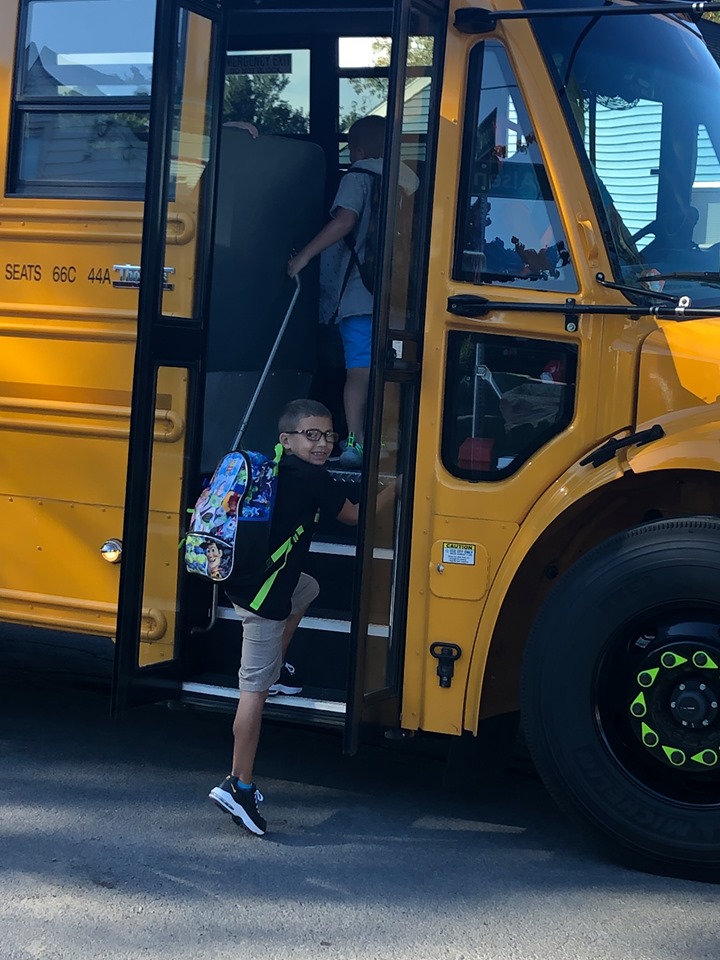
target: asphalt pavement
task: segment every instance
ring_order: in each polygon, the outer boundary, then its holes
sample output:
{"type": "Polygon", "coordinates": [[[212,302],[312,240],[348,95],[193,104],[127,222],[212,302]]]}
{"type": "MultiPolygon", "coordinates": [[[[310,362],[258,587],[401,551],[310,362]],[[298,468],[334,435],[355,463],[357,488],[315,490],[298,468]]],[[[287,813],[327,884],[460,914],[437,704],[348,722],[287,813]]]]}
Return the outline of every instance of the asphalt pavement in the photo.
{"type": "Polygon", "coordinates": [[[373,742],[356,758],[342,757],[338,734],[275,724],[264,729],[257,771],[270,833],[261,839],[245,833],[207,799],[207,791],[227,773],[231,740],[228,715],[145,706],[119,721],[109,721],[107,695],[93,690],[69,689],[5,675],[0,681],[0,960],[214,960],[222,957],[284,960],[644,960],[718,960],[720,887],[637,873],[608,861],[565,821],[532,773],[521,766],[480,786],[449,786],[441,757],[415,743],[410,748],[373,742]]]}

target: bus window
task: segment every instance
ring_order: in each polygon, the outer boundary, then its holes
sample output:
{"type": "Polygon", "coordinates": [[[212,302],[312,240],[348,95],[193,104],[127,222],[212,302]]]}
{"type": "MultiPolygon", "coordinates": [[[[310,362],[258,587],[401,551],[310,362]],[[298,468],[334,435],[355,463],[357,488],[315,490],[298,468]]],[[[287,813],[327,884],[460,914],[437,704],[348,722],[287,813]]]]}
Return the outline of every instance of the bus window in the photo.
{"type": "Polygon", "coordinates": [[[685,25],[651,17],[641,24],[628,22],[620,35],[609,22],[563,24],[552,29],[538,23],[535,27],[547,61],[558,85],[571,129],[575,126],[579,151],[601,220],[607,224],[610,254],[617,280],[634,285],[648,271],[667,276],[663,290],[668,295],[690,295],[694,307],[717,304],[717,289],[707,284],[701,274],[717,271],[720,260],[720,220],[717,216],[720,178],[720,128],[716,96],[707,80],[718,68],[709,50],[695,38],[685,25]],[[666,42],[675,45],[678,68],[671,72],[664,69],[666,42]],[[629,57],[633,63],[632,71],[626,70],[629,57]],[[689,272],[696,277],[673,276],[689,272]]]}
{"type": "Polygon", "coordinates": [[[227,56],[223,119],[227,122],[237,120],[253,122],[264,135],[308,135],[310,131],[310,51],[306,49],[285,49],[272,50],[230,51],[227,56]]]}
{"type": "MultiPolygon", "coordinates": [[[[405,195],[397,211],[397,240],[391,284],[392,288],[390,324],[394,329],[409,329],[417,326],[418,316],[412,292],[416,284],[415,274],[424,264],[426,238],[422,236],[419,227],[425,205],[429,203],[427,192],[431,186],[424,175],[432,98],[437,94],[435,37],[419,33],[408,37],[407,60],[403,104],[401,154],[406,179],[418,178],[419,189],[405,195]]],[[[386,116],[391,39],[386,37],[341,38],[339,42],[340,108],[340,168],[350,166],[347,130],[360,116],[373,115],[386,116]]]]}
{"type": "MultiPolygon", "coordinates": [[[[386,116],[391,42],[389,37],[340,37],[338,46],[339,68],[339,128],[340,132],[339,161],[341,169],[350,165],[346,134],[353,122],[360,117],[373,114],[386,116]]],[[[420,35],[408,37],[408,54],[403,121],[402,159],[415,169],[424,162],[431,93],[431,77],[433,61],[434,38],[420,35]]]]}
{"type": "Polygon", "coordinates": [[[447,470],[455,476],[470,480],[499,480],[511,475],[534,453],[570,423],[574,412],[577,347],[564,343],[452,330],[449,336],[442,446],[442,461],[447,470]]]}
{"type": "Polygon", "coordinates": [[[471,53],[454,271],[455,279],[478,283],[497,281],[533,288],[576,291],[577,285],[538,140],[521,97],[505,50],[499,43],[489,41],[477,45],[471,53]]]}
{"type": "Polygon", "coordinates": [[[14,118],[13,161],[10,166],[9,193],[50,197],[142,198],[144,190],[152,72],[152,56],[155,4],[146,0],[30,0],[21,19],[20,49],[25,53],[18,61],[14,118]]]}
{"type": "Polygon", "coordinates": [[[338,42],[338,92],[339,112],[338,117],[339,141],[339,165],[343,170],[350,166],[347,132],[354,122],[361,117],[374,114],[386,116],[389,79],[389,61],[391,42],[390,37],[339,37],[338,42]]]}

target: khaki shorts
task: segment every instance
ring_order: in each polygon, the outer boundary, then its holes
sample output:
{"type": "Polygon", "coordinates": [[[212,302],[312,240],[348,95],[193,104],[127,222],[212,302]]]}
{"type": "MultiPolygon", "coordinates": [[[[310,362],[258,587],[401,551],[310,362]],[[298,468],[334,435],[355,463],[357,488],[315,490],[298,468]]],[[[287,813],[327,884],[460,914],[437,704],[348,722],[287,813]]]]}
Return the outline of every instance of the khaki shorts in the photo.
{"type": "MultiPolygon", "coordinates": [[[[282,638],[287,619],[280,621],[265,619],[250,611],[233,604],[235,610],[242,620],[243,626],[243,636],[239,685],[240,691],[265,692],[279,678],[282,662],[282,638]]],[[[305,610],[320,592],[316,579],[302,572],[291,599],[292,616],[305,610]]]]}

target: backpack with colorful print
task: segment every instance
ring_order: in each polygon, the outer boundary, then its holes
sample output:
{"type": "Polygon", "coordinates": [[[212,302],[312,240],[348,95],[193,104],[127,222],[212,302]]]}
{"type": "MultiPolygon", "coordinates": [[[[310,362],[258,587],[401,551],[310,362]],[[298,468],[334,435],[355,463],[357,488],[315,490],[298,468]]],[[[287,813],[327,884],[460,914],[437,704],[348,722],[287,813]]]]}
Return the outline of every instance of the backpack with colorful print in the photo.
{"type": "Polygon", "coordinates": [[[282,448],[279,444],[272,459],[259,452],[239,450],[232,451],[225,455],[217,466],[209,483],[203,490],[194,507],[185,541],[185,561],[188,572],[199,574],[217,582],[226,581],[234,568],[262,571],[268,559],[268,541],[276,491],[278,463],[282,454],[282,448]]]}
{"type": "Polygon", "coordinates": [[[301,528],[270,555],[269,538],[277,487],[278,465],[283,453],[283,445],[277,444],[272,459],[261,453],[240,449],[241,441],[300,293],[300,279],[295,277],[295,291],[230,450],[221,460],[195,504],[184,543],[186,570],[200,575],[214,582],[214,606],[217,604],[218,584],[228,579],[235,569],[252,581],[264,573],[266,578],[252,606],[260,605],[287,559],[287,555],[298,538],[301,528]]]}

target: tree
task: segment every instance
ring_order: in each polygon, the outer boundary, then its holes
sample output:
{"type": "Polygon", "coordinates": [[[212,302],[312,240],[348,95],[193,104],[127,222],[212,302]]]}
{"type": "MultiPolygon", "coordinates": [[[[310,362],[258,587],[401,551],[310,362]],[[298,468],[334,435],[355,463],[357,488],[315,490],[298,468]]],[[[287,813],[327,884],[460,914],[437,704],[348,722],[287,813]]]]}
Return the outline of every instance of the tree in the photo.
{"type": "Polygon", "coordinates": [[[341,132],[347,132],[354,122],[361,117],[369,114],[381,104],[386,103],[387,99],[389,82],[387,77],[374,77],[370,78],[350,78],[349,83],[357,97],[351,101],[349,109],[340,116],[340,128],[341,132]]]}
{"type": "MultiPolygon", "coordinates": [[[[408,40],[408,52],[407,65],[412,66],[432,66],[434,44],[434,38],[430,36],[410,36],[408,40]]],[[[378,66],[389,66],[391,51],[391,42],[389,38],[377,38],[372,45],[374,63],[378,66]]]]}
{"type": "Polygon", "coordinates": [[[276,134],[307,134],[309,130],[309,121],[302,109],[294,108],[281,96],[290,79],[282,74],[248,74],[246,75],[232,75],[226,78],[225,86],[223,119],[227,121],[232,120],[242,120],[254,123],[262,132],[276,134]]]}

